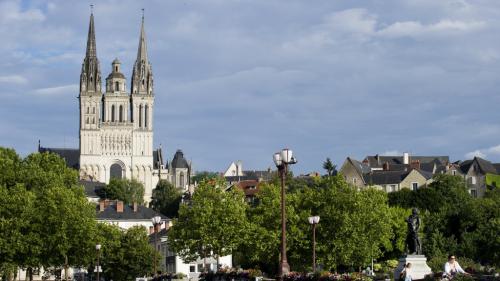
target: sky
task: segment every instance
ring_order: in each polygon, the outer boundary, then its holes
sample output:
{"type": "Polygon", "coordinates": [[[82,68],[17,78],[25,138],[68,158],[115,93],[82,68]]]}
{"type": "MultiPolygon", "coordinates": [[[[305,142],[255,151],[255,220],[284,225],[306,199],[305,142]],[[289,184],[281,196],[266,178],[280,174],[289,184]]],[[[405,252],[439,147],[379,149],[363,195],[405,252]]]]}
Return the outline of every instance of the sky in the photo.
{"type": "MultiPolygon", "coordinates": [[[[272,154],[283,148],[291,148],[299,162],[291,168],[295,173],[322,172],[322,163],[329,156],[339,168],[347,156],[361,160],[367,155],[397,155],[407,152],[413,155],[449,155],[452,162],[478,156],[500,163],[500,0],[470,0],[280,0],[98,0],[94,4],[97,51],[103,79],[111,70],[111,61],[119,57],[129,88],[133,62],[137,52],[142,8],[144,8],[149,59],[152,64],[155,81],[154,144],[162,147],[166,158],[171,159],[177,149],[182,149],[186,158],[192,161],[195,170],[224,171],[232,161],[242,160],[244,169],[261,170],[273,166],[272,154]]],[[[85,52],[91,1],[0,1],[0,146],[11,147],[23,156],[36,151],[39,139],[44,147],[78,148],[78,102],[79,76],[85,52]]]]}

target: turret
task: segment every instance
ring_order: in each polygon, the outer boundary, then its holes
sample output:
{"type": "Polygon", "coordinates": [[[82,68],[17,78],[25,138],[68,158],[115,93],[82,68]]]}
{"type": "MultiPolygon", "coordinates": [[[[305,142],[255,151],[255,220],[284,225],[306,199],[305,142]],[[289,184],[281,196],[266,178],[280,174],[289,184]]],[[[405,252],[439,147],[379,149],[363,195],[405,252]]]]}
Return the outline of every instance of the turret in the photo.
{"type": "Polygon", "coordinates": [[[142,21],[139,42],[137,57],[134,65],[133,70],[131,86],[131,91],[132,95],[153,95],[153,79],[152,68],[148,60],[147,53],[146,37],[144,29],[144,15],[142,21]]]}
{"type": "Polygon", "coordinates": [[[91,13],[88,34],[86,53],[82,66],[80,81],[80,93],[83,94],[101,93],[101,75],[99,63],[96,52],[96,45],[94,23],[94,18],[93,13],[91,13]]]}

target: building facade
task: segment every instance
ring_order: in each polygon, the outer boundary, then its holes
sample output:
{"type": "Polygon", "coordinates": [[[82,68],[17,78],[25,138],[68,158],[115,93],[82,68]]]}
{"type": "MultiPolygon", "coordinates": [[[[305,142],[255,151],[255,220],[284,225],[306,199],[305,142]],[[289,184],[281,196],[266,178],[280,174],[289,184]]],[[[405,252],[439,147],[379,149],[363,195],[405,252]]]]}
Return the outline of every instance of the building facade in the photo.
{"type": "Polygon", "coordinates": [[[154,102],[153,75],[151,65],[148,59],[143,17],[140,31],[138,51],[131,80],[130,91],[127,91],[127,81],[121,70],[121,62],[117,59],[113,60],[111,73],[106,77],[104,93],[101,87],[101,72],[99,60],[97,56],[94,22],[94,17],[91,13],[88,35],[86,53],[81,69],[79,101],[80,113],[80,161],[80,177],[108,183],[111,177],[122,178],[134,178],[143,183],[145,190],[145,200],[149,201],[151,197],[153,188],[161,176],[157,170],[158,176],[154,177],[153,148],[153,114],[154,102]]]}

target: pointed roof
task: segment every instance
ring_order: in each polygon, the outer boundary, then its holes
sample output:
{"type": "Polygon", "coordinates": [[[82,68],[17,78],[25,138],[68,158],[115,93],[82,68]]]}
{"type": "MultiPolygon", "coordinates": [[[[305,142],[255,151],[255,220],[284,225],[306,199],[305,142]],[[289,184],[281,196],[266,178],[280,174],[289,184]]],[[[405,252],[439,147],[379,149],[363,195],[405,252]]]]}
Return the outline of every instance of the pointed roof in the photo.
{"type": "Polygon", "coordinates": [[[96,44],[95,35],[94,22],[94,18],[93,13],[91,13],[89,27],[87,42],[86,55],[86,57],[96,57],[96,44]]]}
{"type": "Polygon", "coordinates": [[[137,57],[137,59],[136,63],[140,63],[143,59],[147,64],[148,59],[147,58],[147,52],[146,37],[144,27],[144,16],[143,14],[142,19],[141,28],[139,42],[137,57]]]}

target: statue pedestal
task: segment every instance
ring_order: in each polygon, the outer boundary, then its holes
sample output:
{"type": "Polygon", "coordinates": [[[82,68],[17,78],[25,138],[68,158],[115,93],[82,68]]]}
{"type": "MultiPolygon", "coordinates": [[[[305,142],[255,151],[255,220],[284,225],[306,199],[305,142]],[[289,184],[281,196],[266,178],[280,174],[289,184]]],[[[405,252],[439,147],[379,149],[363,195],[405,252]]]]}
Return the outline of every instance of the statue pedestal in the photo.
{"type": "Polygon", "coordinates": [[[432,274],[431,268],[427,265],[426,261],[426,257],[423,255],[408,255],[399,259],[399,263],[394,273],[394,280],[398,280],[400,274],[404,267],[407,263],[411,263],[411,276],[413,280],[422,279],[427,275],[432,274]]]}

